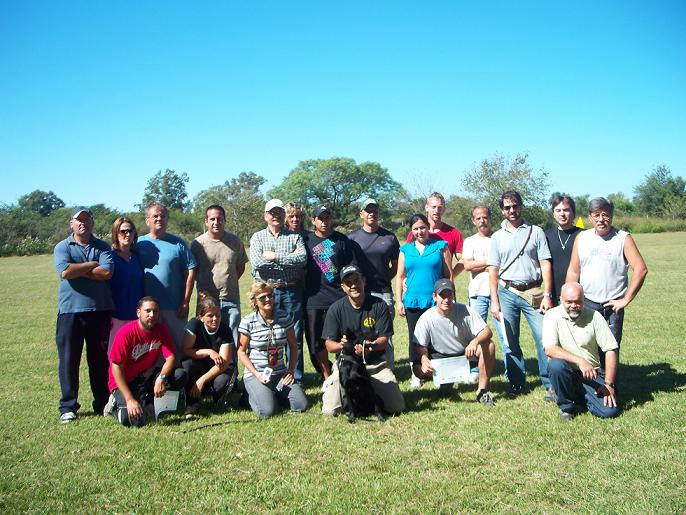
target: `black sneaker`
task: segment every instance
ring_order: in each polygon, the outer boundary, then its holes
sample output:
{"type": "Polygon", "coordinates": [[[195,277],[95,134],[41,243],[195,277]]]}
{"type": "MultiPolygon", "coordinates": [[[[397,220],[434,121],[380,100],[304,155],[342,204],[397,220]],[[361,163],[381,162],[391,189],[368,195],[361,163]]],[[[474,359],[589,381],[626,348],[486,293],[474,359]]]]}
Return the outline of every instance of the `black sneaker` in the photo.
{"type": "Polygon", "coordinates": [[[493,407],[496,403],[495,398],[491,392],[485,389],[477,391],[476,400],[481,404],[489,407],[493,407]]]}

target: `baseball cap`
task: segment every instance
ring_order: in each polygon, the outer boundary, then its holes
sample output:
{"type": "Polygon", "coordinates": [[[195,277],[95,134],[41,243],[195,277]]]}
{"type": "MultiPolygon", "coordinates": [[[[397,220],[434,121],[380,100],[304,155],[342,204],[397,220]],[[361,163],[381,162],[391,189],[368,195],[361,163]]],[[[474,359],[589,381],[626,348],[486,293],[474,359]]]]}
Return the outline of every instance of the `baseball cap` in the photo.
{"type": "Polygon", "coordinates": [[[313,209],[312,214],[313,217],[319,217],[322,213],[327,212],[331,213],[330,212],[330,211],[327,207],[323,205],[319,205],[313,209]]]}
{"type": "Polygon", "coordinates": [[[449,290],[454,293],[455,289],[453,283],[449,280],[445,278],[442,278],[435,282],[434,290],[434,294],[435,293],[440,295],[443,291],[449,290]]]}
{"type": "Polygon", "coordinates": [[[82,206],[76,208],[73,212],[71,216],[71,219],[76,219],[80,214],[84,212],[88,214],[91,218],[93,218],[93,214],[91,210],[89,208],[82,206]]]}
{"type": "Polygon", "coordinates": [[[340,273],[340,277],[342,281],[347,275],[349,275],[355,273],[362,275],[362,274],[359,268],[355,265],[348,265],[344,267],[343,267],[340,273]]]}
{"type": "Polygon", "coordinates": [[[285,208],[283,202],[279,199],[275,198],[270,200],[266,203],[264,211],[268,212],[275,208],[279,208],[285,210],[285,208]]]}
{"type": "Polygon", "coordinates": [[[374,199],[372,198],[368,198],[362,202],[361,205],[361,209],[363,210],[370,205],[379,206],[378,202],[374,199]]]}

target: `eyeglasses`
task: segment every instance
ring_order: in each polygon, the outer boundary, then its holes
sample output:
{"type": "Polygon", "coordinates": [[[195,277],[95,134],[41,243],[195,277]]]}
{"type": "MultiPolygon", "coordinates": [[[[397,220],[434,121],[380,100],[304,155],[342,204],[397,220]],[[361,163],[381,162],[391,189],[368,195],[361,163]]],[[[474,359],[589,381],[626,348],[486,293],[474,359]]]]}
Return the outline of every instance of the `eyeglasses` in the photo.
{"type": "Polygon", "coordinates": [[[611,219],[611,215],[609,213],[605,212],[593,212],[595,213],[591,213],[590,217],[594,220],[598,221],[602,220],[606,220],[608,221],[611,219]]]}
{"type": "Polygon", "coordinates": [[[265,303],[268,299],[272,299],[274,298],[274,294],[272,291],[271,293],[267,293],[256,297],[256,300],[260,302],[261,303],[265,303]]]}
{"type": "Polygon", "coordinates": [[[129,228],[130,229],[121,229],[118,231],[122,234],[133,234],[135,231],[133,229],[129,228]]]}
{"type": "Polygon", "coordinates": [[[513,204],[515,205],[503,206],[502,210],[507,211],[520,209],[518,208],[522,207],[518,204],[513,204]]]}

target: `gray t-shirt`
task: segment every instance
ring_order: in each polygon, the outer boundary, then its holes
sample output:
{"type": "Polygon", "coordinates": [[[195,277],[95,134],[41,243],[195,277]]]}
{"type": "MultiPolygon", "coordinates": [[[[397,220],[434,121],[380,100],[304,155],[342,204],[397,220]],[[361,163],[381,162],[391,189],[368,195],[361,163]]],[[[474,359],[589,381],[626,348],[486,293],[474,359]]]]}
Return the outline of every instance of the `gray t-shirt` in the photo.
{"type": "Polygon", "coordinates": [[[452,312],[447,316],[442,315],[436,307],[431,308],[421,315],[417,323],[414,334],[421,346],[428,347],[433,351],[449,356],[463,355],[466,347],[487,325],[478,313],[468,306],[460,303],[454,303],[452,312]]]}
{"type": "Polygon", "coordinates": [[[501,271],[512,262],[512,264],[504,273],[500,272],[500,279],[521,282],[527,282],[542,279],[539,261],[551,259],[550,251],[543,230],[537,226],[532,226],[526,221],[513,231],[507,224],[507,219],[501,223],[501,228],[492,235],[488,264],[499,267],[501,271]],[[515,259],[524,246],[530,227],[532,231],[522,256],[515,259]]]}

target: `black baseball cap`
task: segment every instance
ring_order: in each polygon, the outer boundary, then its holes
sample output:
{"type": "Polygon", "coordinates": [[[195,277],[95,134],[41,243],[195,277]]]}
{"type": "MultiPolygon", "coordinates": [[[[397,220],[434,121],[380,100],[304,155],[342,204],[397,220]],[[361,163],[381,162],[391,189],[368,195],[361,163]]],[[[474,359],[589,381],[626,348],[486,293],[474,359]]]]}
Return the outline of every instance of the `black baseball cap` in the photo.
{"type": "Polygon", "coordinates": [[[445,278],[442,278],[435,282],[434,289],[434,293],[439,295],[446,290],[450,290],[454,295],[455,289],[453,283],[449,280],[445,278]]]}

